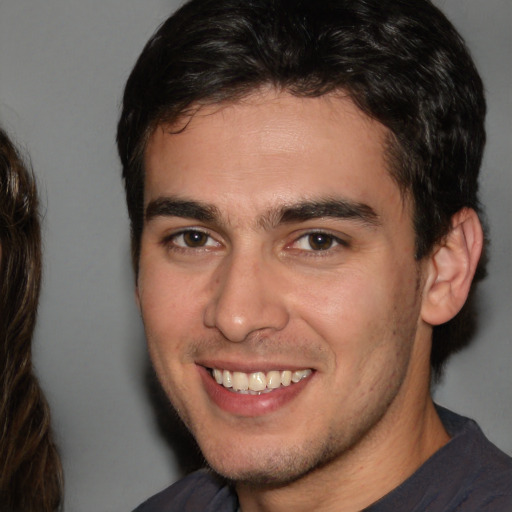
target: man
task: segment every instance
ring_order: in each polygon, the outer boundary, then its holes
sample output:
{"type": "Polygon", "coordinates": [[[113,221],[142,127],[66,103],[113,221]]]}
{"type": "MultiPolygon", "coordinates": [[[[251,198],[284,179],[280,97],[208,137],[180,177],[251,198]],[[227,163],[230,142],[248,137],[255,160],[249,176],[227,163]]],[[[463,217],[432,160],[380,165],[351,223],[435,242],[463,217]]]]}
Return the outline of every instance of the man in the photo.
{"type": "Polygon", "coordinates": [[[474,422],[435,406],[429,393],[431,376],[439,373],[446,358],[466,341],[460,334],[461,314],[479,265],[484,239],[478,213],[477,181],[485,136],[483,126],[485,110],[481,81],[461,39],[442,13],[428,1],[336,0],[192,0],[162,26],[143,51],[127,83],[117,136],[131,222],[137,297],[144,322],[151,358],[164,390],[197,441],[211,470],[193,474],[145,503],[137,510],[282,511],[511,510],[512,460],[487,441],[474,422]]]}

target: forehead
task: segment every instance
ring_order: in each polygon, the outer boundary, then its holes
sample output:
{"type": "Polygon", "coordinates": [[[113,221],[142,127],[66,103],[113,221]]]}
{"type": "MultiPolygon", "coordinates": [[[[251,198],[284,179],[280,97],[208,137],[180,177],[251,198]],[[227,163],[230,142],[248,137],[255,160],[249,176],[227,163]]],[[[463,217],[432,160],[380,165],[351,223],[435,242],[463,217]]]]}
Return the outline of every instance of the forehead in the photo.
{"type": "Polygon", "coordinates": [[[338,196],[366,204],[379,198],[400,197],[398,188],[388,172],[387,143],[388,130],[384,126],[368,117],[347,97],[330,95],[317,98],[301,98],[271,90],[257,93],[233,104],[202,107],[191,117],[172,126],[162,125],[155,130],[148,143],[145,154],[145,205],[159,195],[175,195],[220,205],[249,204],[253,207],[266,207],[265,202],[338,196]]]}

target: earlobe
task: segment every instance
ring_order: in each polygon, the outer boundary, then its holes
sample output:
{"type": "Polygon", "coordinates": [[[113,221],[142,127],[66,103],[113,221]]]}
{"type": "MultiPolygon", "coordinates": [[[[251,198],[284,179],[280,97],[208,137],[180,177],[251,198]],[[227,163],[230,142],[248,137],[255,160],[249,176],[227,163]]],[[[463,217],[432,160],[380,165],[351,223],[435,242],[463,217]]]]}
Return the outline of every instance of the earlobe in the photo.
{"type": "Polygon", "coordinates": [[[473,209],[464,208],[453,216],[450,231],[442,241],[434,250],[429,259],[427,277],[424,289],[424,298],[422,306],[422,320],[431,325],[439,325],[452,319],[461,309],[467,298],[483,247],[483,230],[477,214],[473,209]]]}

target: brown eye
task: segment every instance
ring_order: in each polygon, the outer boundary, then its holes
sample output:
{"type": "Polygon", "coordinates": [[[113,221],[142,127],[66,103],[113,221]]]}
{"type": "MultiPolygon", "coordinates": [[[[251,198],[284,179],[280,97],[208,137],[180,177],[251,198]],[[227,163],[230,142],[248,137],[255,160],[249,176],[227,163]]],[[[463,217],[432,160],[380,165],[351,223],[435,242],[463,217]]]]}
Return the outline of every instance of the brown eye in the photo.
{"type": "Polygon", "coordinates": [[[173,252],[173,250],[177,254],[186,254],[190,256],[206,253],[206,252],[217,251],[222,248],[222,244],[207,232],[203,231],[200,229],[185,229],[183,230],[163,238],[161,242],[166,251],[173,252]]]}
{"type": "Polygon", "coordinates": [[[311,248],[316,251],[321,251],[330,249],[333,245],[334,239],[333,237],[327,234],[323,233],[312,233],[308,235],[308,242],[311,248]]]}
{"type": "Polygon", "coordinates": [[[182,237],[184,245],[188,247],[194,248],[203,247],[207,244],[209,237],[208,235],[200,231],[189,231],[182,233],[181,237],[182,237]]]}

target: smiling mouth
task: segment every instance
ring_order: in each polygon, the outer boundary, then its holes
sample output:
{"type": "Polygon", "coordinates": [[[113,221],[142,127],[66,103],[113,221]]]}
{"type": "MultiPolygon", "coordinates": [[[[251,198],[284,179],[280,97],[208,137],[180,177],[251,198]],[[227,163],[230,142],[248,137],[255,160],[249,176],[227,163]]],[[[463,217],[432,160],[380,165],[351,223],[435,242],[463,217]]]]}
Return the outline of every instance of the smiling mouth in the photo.
{"type": "Polygon", "coordinates": [[[241,394],[259,395],[271,392],[281,388],[295,384],[308,377],[313,373],[311,369],[296,370],[294,371],[289,370],[262,372],[245,373],[243,372],[223,370],[215,368],[209,368],[210,373],[217,383],[230,391],[241,394]]]}

